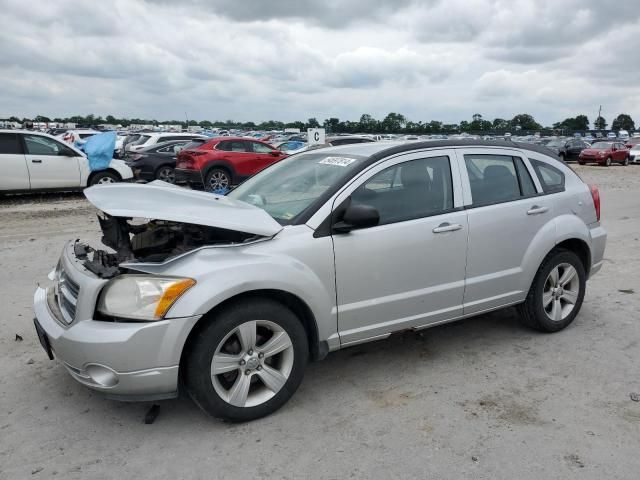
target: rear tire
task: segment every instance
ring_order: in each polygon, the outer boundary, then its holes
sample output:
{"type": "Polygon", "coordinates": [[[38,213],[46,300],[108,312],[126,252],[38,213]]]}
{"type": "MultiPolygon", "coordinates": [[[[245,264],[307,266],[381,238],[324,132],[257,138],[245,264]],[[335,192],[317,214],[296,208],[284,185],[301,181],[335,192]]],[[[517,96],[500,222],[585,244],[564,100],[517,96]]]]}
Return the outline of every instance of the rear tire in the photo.
{"type": "Polygon", "coordinates": [[[562,249],[556,249],[549,253],[539,268],[526,299],[518,308],[523,324],[540,331],[549,333],[559,331],[570,325],[579,312],[584,298],[586,283],[586,276],[585,267],[579,257],[573,252],[562,249]]]}
{"type": "Polygon", "coordinates": [[[578,161],[578,163],[580,166],[584,166],[585,164],[586,163],[582,161],[578,161]]]}
{"type": "Polygon", "coordinates": [[[162,181],[173,184],[175,183],[175,173],[174,168],[166,165],[158,168],[155,174],[155,178],[162,181]]]}
{"type": "Polygon", "coordinates": [[[226,170],[219,168],[214,168],[208,172],[205,180],[204,189],[208,191],[213,192],[220,190],[229,190],[232,183],[230,174],[226,170]]]}
{"type": "Polygon", "coordinates": [[[280,303],[267,299],[256,298],[230,305],[218,313],[197,333],[197,337],[191,342],[184,366],[184,373],[187,392],[199,407],[211,416],[227,421],[236,422],[250,421],[273,413],[286,403],[301,383],[309,356],[308,342],[305,329],[294,313],[280,303]],[[212,374],[216,370],[223,372],[212,374]]]}

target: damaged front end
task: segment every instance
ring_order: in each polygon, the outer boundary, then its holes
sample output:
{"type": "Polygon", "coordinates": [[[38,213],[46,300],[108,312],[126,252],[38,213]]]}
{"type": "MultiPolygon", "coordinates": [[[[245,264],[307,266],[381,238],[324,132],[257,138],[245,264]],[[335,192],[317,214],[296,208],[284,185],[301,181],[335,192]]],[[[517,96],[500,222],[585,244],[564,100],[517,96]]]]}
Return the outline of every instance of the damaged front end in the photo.
{"type": "Polygon", "coordinates": [[[102,233],[102,243],[115,252],[94,248],[78,241],[73,245],[76,258],[82,261],[84,266],[98,277],[106,279],[113,278],[121,273],[120,263],[159,263],[204,246],[244,244],[265,238],[263,236],[214,227],[162,220],[151,220],[144,223],[134,223],[132,218],[115,217],[104,213],[98,217],[102,233]]]}
{"type": "Polygon", "coordinates": [[[74,252],[87,269],[99,277],[107,279],[118,275],[122,269],[121,264],[144,263],[161,263],[201,247],[243,244],[250,242],[271,238],[282,230],[282,226],[265,211],[253,205],[223,196],[181,188],[164,182],[156,181],[144,185],[124,183],[94,186],[84,190],[86,198],[102,213],[98,216],[103,235],[102,243],[114,252],[98,249],[76,242],[74,252]]]}

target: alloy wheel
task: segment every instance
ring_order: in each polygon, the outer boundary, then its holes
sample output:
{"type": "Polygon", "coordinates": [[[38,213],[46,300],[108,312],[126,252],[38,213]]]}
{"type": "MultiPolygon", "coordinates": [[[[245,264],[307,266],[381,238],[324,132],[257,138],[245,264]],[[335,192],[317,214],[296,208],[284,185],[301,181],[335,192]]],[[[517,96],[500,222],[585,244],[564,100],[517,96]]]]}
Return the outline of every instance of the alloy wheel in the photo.
{"type": "Polygon", "coordinates": [[[210,191],[214,191],[222,189],[227,189],[229,186],[229,178],[224,172],[220,171],[216,171],[211,174],[209,182],[210,191]]]}
{"type": "Polygon", "coordinates": [[[542,302],[546,315],[553,321],[562,321],[572,312],[579,296],[580,284],[579,277],[575,268],[568,263],[561,263],[550,272],[545,282],[542,297],[542,302]]]}
{"type": "Polygon", "coordinates": [[[291,339],[285,330],[274,322],[263,320],[253,320],[241,324],[225,336],[215,350],[211,364],[211,377],[213,386],[217,394],[226,402],[237,407],[252,407],[263,404],[272,398],[283,388],[290,376],[294,363],[294,351],[291,339]]]}
{"type": "Polygon", "coordinates": [[[111,177],[109,176],[103,176],[105,177],[102,177],[95,183],[100,184],[112,184],[117,182],[111,177]]]}
{"type": "Polygon", "coordinates": [[[158,172],[157,178],[162,181],[173,184],[175,181],[175,173],[172,167],[162,167],[158,172]]]}

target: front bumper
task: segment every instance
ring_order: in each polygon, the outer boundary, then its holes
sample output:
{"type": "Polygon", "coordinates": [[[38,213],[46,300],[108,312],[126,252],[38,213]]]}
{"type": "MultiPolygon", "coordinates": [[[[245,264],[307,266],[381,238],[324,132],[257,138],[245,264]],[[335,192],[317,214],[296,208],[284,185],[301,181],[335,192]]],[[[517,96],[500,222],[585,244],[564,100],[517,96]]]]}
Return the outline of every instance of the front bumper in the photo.
{"type": "MultiPolygon", "coordinates": [[[[43,345],[49,344],[54,356],[62,363],[73,378],[85,386],[119,400],[147,400],[176,397],[178,389],[178,376],[180,357],[188,335],[200,316],[196,316],[168,319],[156,322],[117,322],[97,321],[82,314],[83,309],[79,307],[76,319],[67,324],[56,301],[53,287],[45,288],[38,287],[34,295],[34,308],[38,330],[46,336],[46,342],[41,338],[43,345]]],[[[90,287],[79,282],[81,295],[83,287],[90,291],[90,287]]],[[[69,261],[63,253],[63,261],[69,269],[69,261]]],[[[77,281],[78,271],[73,273],[77,281]]]]}

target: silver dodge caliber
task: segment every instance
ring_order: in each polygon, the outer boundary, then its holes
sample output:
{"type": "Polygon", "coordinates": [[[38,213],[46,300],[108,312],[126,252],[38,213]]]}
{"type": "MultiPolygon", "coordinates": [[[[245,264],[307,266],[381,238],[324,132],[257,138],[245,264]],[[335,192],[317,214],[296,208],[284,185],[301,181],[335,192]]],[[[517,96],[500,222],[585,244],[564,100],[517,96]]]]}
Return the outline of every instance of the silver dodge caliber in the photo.
{"type": "Polygon", "coordinates": [[[122,401],[173,398],[182,387],[205,412],[228,421],[247,421],[274,412],[290,398],[300,384],[307,364],[343,347],[385,338],[397,331],[429,327],[517,304],[524,323],[543,332],[561,331],[575,319],[583,301],[586,280],[601,268],[607,234],[600,224],[600,199],[597,187],[587,185],[547,148],[508,142],[433,141],[429,142],[356,144],[301,153],[274,164],[224,196],[188,190],[161,182],[96,186],[84,191],[89,201],[100,210],[103,248],[76,241],[66,243],[48,288],[37,288],[34,300],[36,333],[50,358],[56,357],[79,383],[122,401]]]}

